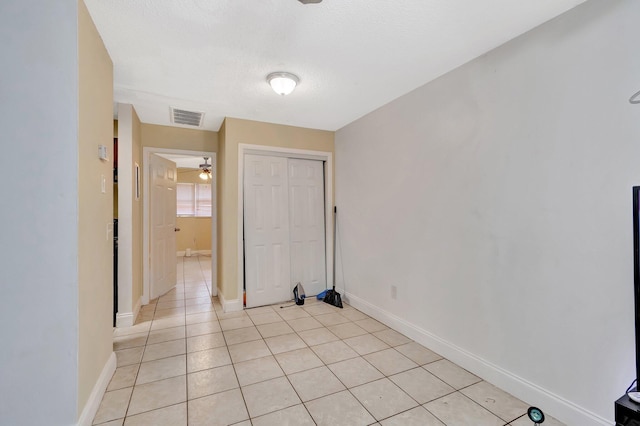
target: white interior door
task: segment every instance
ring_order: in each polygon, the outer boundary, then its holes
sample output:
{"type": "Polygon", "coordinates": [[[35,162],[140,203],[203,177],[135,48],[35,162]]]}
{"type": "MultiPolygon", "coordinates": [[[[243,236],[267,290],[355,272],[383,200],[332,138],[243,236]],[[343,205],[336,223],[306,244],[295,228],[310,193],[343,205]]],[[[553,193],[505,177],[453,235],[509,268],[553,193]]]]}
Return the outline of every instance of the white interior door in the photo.
{"type": "Polygon", "coordinates": [[[176,284],[176,192],[177,170],[174,162],[152,154],[150,158],[149,170],[150,184],[150,196],[149,201],[150,219],[150,299],[154,299],[172,289],[176,284]]]}
{"type": "Polygon", "coordinates": [[[282,157],[274,157],[254,155],[245,155],[244,164],[244,203],[245,267],[246,307],[252,307],[277,303],[291,299],[290,291],[291,287],[287,170],[287,159],[282,157]]]}
{"type": "Polygon", "coordinates": [[[324,183],[323,162],[314,160],[288,159],[289,200],[291,255],[291,269],[292,285],[301,281],[307,296],[316,295],[326,288],[325,228],[324,205],[324,183]]]}

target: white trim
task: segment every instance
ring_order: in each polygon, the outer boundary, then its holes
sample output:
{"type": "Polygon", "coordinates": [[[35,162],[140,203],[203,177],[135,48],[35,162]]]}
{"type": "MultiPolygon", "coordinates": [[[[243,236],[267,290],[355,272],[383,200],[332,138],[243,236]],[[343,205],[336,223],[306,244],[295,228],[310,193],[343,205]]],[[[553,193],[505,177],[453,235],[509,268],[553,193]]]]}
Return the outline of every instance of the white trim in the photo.
{"type": "Polygon", "coordinates": [[[206,156],[210,157],[213,170],[211,183],[212,199],[216,204],[212,207],[212,213],[211,217],[212,225],[212,248],[211,253],[212,257],[211,280],[213,290],[217,287],[217,206],[218,202],[216,189],[217,175],[217,158],[215,152],[196,151],[150,147],[143,147],[143,261],[142,269],[143,277],[143,288],[142,303],[145,305],[149,303],[149,296],[150,292],[149,283],[149,167],[150,155],[157,153],[191,155],[198,157],[202,157],[206,156]]]}
{"type": "Polygon", "coordinates": [[[244,154],[251,154],[277,156],[324,161],[325,189],[325,243],[327,288],[333,281],[333,234],[332,230],[333,218],[333,174],[332,153],[327,151],[317,151],[239,143],[238,148],[238,226],[237,232],[238,250],[238,268],[237,273],[238,277],[237,290],[237,295],[243,295],[244,271],[243,229],[244,213],[243,195],[244,191],[244,154]]]}
{"type": "Polygon", "coordinates": [[[223,292],[216,288],[218,297],[221,304],[223,308],[223,313],[231,312],[242,311],[244,307],[243,308],[243,303],[241,299],[237,299],[225,300],[223,292]]]}
{"type": "Polygon", "coordinates": [[[116,369],[117,361],[115,353],[112,351],[97,381],[94,386],[90,395],[78,420],[77,425],[80,426],[90,426],[96,414],[111,379],[116,369]]]}
{"type": "Polygon", "coordinates": [[[122,313],[118,312],[116,315],[116,328],[124,327],[128,327],[133,326],[141,308],[142,302],[142,297],[139,297],[134,306],[133,312],[128,312],[122,313]]]}
{"type": "Polygon", "coordinates": [[[352,294],[345,294],[344,299],[353,307],[370,316],[466,369],[474,374],[519,398],[541,408],[549,414],[568,424],[577,424],[585,426],[598,426],[611,425],[610,421],[560,396],[483,359],[472,353],[449,342],[430,332],[419,327],[352,294]]]}

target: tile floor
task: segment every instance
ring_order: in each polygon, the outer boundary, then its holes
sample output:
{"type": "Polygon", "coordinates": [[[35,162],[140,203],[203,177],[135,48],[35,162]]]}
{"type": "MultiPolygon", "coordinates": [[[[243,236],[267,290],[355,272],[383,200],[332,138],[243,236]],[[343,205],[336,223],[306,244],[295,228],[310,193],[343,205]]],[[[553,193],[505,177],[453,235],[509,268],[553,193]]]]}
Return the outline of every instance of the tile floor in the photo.
{"type": "MultiPolygon", "coordinates": [[[[301,307],[271,306],[224,314],[217,299],[209,295],[210,257],[178,258],[178,286],[142,309],[136,325],[116,330],[113,344],[117,359],[117,368],[94,420],[94,425],[113,426],[151,425],[155,426],[206,425],[276,426],[287,425],[418,425],[422,426],[463,425],[523,426],[532,424],[525,415],[528,405],[346,304],[342,310],[311,298],[301,307]]],[[[559,426],[560,422],[548,417],[544,426],[559,426]]]]}

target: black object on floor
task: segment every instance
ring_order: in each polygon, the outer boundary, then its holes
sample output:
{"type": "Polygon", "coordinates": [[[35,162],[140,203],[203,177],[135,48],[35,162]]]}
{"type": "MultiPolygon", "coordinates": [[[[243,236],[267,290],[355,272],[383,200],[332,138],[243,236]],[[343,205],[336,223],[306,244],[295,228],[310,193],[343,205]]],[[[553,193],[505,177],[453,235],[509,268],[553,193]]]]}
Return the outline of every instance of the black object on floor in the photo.
{"type": "Polygon", "coordinates": [[[322,300],[326,303],[330,304],[339,308],[344,308],[341,299],[341,295],[335,290],[336,272],[336,230],[337,212],[337,208],[338,207],[334,206],[334,220],[333,227],[334,225],[333,254],[333,288],[326,291],[325,298],[322,300]]]}

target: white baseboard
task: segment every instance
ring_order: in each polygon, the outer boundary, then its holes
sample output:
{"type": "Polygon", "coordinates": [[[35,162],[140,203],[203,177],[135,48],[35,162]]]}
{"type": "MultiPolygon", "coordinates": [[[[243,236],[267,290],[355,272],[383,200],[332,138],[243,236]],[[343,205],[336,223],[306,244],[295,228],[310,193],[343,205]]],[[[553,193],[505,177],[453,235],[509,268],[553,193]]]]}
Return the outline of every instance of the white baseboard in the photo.
{"type": "Polygon", "coordinates": [[[141,308],[142,302],[142,298],[138,298],[134,307],[133,312],[126,312],[122,313],[118,312],[116,315],[116,327],[120,328],[121,327],[128,327],[133,326],[141,308]]]}
{"type": "MultiPolygon", "coordinates": [[[[212,250],[192,250],[191,252],[191,256],[197,255],[199,254],[206,255],[210,255],[212,254],[212,250]]],[[[177,257],[185,257],[186,255],[186,251],[177,251],[176,254],[177,257]]]]}
{"type": "Polygon", "coordinates": [[[90,426],[96,414],[108,385],[116,369],[117,362],[115,353],[112,352],[104,367],[96,383],[93,388],[88,400],[83,409],[77,424],[79,426],[90,426]]]}
{"type": "Polygon", "coordinates": [[[353,307],[370,316],[466,369],[474,374],[519,398],[541,408],[546,413],[570,425],[593,426],[609,426],[614,423],[570,401],[477,356],[433,334],[352,294],[343,293],[345,300],[353,307]]]}
{"type": "Polygon", "coordinates": [[[242,300],[238,299],[234,299],[228,300],[225,299],[223,293],[218,289],[217,293],[221,304],[223,308],[223,312],[228,313],[226,312],[242,311],[244,308],[242,300]]]}

